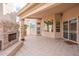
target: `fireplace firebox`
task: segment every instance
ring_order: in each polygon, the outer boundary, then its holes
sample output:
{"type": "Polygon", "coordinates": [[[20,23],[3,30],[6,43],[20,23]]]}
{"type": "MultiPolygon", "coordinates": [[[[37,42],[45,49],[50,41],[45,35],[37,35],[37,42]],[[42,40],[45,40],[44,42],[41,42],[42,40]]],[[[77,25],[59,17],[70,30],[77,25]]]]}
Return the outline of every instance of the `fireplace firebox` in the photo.
{"type": "Polygon", "coordinates": [[[16,33],[11,33],[13,34],[9,34],[8,37],[8,41],[10,42],[16,39],[16,33]]]}

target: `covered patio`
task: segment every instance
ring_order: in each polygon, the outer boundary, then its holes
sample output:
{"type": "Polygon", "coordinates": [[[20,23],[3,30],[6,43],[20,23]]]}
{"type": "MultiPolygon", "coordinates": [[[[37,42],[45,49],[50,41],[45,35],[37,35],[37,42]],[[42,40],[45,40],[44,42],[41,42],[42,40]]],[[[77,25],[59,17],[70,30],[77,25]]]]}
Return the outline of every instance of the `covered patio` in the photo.
{"type": "Polygon", "coordinates": [[[21,51],[17,51],[19,52],[15,54],[18,55],[23,55],[27,56],[28,55],[33,56],[37,55],[39,56],[46,55],[50,56],[55,55],[79,55],[79,44],[78,46],[79,42],[79,25],[78,27],[79,23],[79,4],[75,3],[77,4],[73,3],[75,4],[71,3],[72,4],[68,3],[67,4],[61,3],[51,3],[53,4],[49,3],[51,4],[43,3],[33,3],[31,4],[32,3],[28,4],[22,9],[18,12],[18,16],[21,18],[20,23],[20,39],[25,39],[24,44],[24,46],[19,50],[21,51]],[[24,21],[28,19],[36,19],[37,21],[37,35],[35,36],[31,35],[33,36],[27,36],[27,33],[25,36],[24,33],[26,32],[24,28],[21,27],[24,26],[24,21]]]}
{"type": "Polygon", "coordinates": [[[16,54],[16,56],[79,56],[79,45],[73,44],[69,44],[63,41],[65,40],[61,39],[55,39],[42,36],[26,36],[26,41],[25,41],[23,46],[16,54]]]}

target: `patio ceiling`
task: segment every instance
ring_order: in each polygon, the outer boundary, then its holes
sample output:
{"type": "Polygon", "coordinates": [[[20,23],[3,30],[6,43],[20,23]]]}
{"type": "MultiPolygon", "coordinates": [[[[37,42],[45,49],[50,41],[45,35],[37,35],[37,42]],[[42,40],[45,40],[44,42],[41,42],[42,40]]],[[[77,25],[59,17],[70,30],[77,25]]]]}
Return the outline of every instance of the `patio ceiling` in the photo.
{"type": "MultiPolygon", "coordinates": [[[[27,13],[23,14],[23,17],[21,14],[21,17],[26,18],[41,18],[46,15],[49,15],[58,13],[62,13],[67,10],[72,8],[78,5],[79,4],[73,3],[59,3],[61,4],[57,3],[51,4],[52,3],[48,4],[38,4],[39,7],[37,9],[31,10],[29,13],[25,14],[27,13]]],[[[32,8],[33,8],[33,7],[32,6],[32,8]]],[[[27,12],[27,11],[26,10],[26,12],[27,12]]]]}

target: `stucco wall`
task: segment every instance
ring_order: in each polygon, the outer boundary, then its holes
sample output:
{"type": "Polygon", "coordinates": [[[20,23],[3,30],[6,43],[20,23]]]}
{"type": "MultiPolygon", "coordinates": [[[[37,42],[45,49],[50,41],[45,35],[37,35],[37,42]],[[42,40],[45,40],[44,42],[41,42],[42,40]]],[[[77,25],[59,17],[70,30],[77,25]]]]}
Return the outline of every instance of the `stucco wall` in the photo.
{"type": "MultiPolygon", "coordinates": [[[[42,30],[42,36],[44,36],[54,38],[58,38],[56,37],[60,38],[59,37],[63,38],[63,22],[67,20],[70,20],[72,18],[77,17],[78,20],[79,12],[79,6],[77,5],[78,6],[67,9],[64,13],[63,11],[63,15],[61,21],[61,25],[60,23],[61,28],[60,29],[61,33],[56,32],[55,25],[55,15],[45,15],[42,19],[41,28],[42,26],[41,32],[42,30]],[[53,26],[53,30],[55,31],[51,32],[45,32],[43,28],[44,26],[44,22],[43,24],[44,20],[45,20],[49,19],[47,20],[51,19],[49,20],[53,19],[53,24],[54,22],[53,26]]],[[[79,32],[79,28],[78,31],[76,32],[79,32]]],[[[79,24],[79,23],[78,22],[78,24],[79,24]]],[[[79,26],[78,25],[78,27],[79,27],[79,26]]],[[[78,37],[79,37],[79,36],[78,35],[78,37]]],[[[78,39],[78,41],[79,41],[79,40],[78,39]]]]}
{"type": "Polygon", "coordinates": [[[77,7],[72,7],[74,8],[69,9],[63,13],[63,20],[69,20],[71,18],[79,16],[79,6],[75,6],[77,7]]]}

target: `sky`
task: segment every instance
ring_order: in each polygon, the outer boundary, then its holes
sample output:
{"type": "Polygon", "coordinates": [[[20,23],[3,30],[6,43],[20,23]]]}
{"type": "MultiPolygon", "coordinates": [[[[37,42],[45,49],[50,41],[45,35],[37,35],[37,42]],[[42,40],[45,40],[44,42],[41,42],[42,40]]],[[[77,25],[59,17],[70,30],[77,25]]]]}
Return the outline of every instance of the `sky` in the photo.
{"type": "Polygon", "coordinates": [[[16,11],[18,11],[26,5],[28,3],[14,3],[14,5],[16,9],[16,11]]]}
{"type": "MultiPolygon", "coordinates": [[[[16,12],[17,12],[27,4],[28,3],[14,3],[14,7],[16,8],[16,12]]],[[[16,22],[19,22],[19,18],[18,16],[16,22]]]]}

